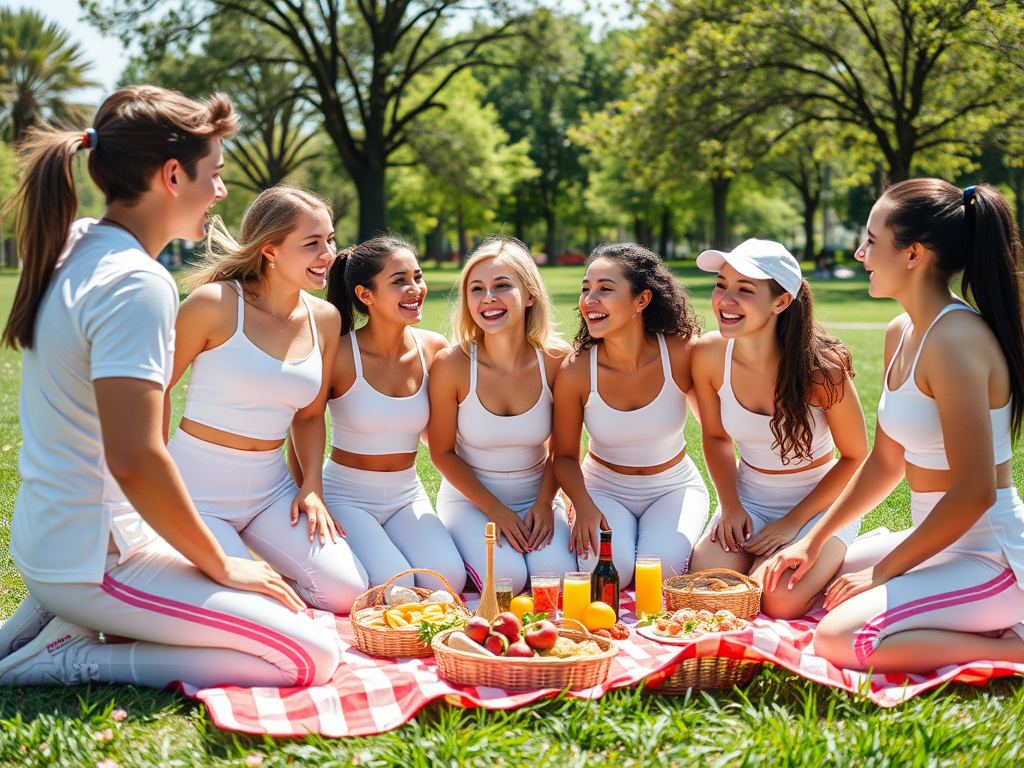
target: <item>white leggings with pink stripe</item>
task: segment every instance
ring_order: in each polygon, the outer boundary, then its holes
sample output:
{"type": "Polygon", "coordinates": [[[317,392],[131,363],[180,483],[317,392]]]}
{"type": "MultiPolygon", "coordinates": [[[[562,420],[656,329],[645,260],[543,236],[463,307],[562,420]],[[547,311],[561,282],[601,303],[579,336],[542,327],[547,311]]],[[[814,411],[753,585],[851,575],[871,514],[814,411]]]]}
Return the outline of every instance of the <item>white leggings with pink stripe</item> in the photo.
{"type": "MultiPolygon", "coordinates": [[[[906,630],[933,629],[975,633],[997,633],[1019,624],[1024,618],[1024,590],[1018,586],[1018,574],[1024,575],[1024,566],[1007,535],[1016,530],[1016,540],[1024,529],[1024,506],[1015,489],[999,489],[995,505],[953,545],[918,566],[880,586],[850,598],[827,615],[818,627],[824,642],[830,642],[833,626],[861,626],[850,639],[855,657],[865,669],[871,667],[871,656],[886,637],[906,630]]],[[[859,553],[857,570],[872,566],[910,534],[906,531],[869,537],[873,558],[859,553]]],[[[919,525],[943,495],[939,493],[912,493],[911,511],[915,525],[919,525]]],[[[853,571],[848,562],[841,572],[853,571]]]]}
{"type": "Polygon", "coordinates": [[[178,680],[199,688],[220,686],[267,687],[322,685],[329,681],[340,662],[333,617],[326,613],[315,619],[304,613],[294,613],[274,600],[258,594],[231,590],[213,582],[162,540],[157,540],[117,566],[117,553],[108,556],[106,573],[102,584],[40,582],[24,577],[29,591],[46,609],[71,622],[113,636],[132,638],[132,642],[98,643],[82,651],[83,661],[97,665],[100,681],[160,688],[178,680]]]}

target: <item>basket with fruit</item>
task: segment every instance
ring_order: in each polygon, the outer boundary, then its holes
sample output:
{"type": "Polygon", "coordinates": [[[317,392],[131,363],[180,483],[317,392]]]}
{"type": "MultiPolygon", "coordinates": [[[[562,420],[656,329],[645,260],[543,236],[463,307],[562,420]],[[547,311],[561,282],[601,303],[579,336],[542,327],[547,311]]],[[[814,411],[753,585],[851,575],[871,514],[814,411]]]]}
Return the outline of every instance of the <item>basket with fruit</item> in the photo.
{"type": "Polygon", "coordinates": [[[369,589],[357,598],[351,610],[351,620],[355,648],[369,655],[383,657],[401,657],[424,658],[433,655],[431,640],[440,631],[459,627],[472,616],[465,604],[441,575],[426,569],[411,569],[397,574],[382,585],[369,589]],[[425,573],[436,577],[447,587],[447,591],[392,585],[396,579],[411,573],[425,573]]]}
{"type": "Polygon", "coordinates": [[[491,622],[478,616],[469,620],[464,627],[446,630],[434,636],[432,643],[440,676],[453,683],[516,690],[548,688],[565,689],[589,688],[599,684],[606,678],[618,647],[609,639],[593,635],[585,626],[572,620],[548,621],[545,614],[525,614],[522,622],[512,613],[504,612],[491,622]],[[566,624],[579,625],[579,630],[571,628],[566,624]]]}
{"type": "Polygon", "coordinates": [[[713,614],[722,610],[730,611],[734,616],[747,621],[753,620],[759,612],[762,586],[757,580],[728,569],[711,569],[672,577],[663,582],[666,609],[673,612],[683,609],[706,610],[713,614]]]}

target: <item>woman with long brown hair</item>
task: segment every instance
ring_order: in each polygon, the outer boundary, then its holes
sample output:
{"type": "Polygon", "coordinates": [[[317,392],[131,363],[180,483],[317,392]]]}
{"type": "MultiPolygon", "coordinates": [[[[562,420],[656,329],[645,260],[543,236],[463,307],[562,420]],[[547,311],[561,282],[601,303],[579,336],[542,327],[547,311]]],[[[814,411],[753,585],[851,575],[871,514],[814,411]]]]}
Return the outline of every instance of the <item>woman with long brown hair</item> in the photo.
{"type": "Polygon", "coordinates": [[[98,680],[162,688],[175,680],[201,687],[216,685],[269,686],[321,684],[329,680],[339,660],[336,637],[300,611],[304,606],[292,589],[265,563],[228,555],[200,517],[165,446],[164,395],[171,378],[178,286],[156,258],[173,238],[202,239],[209,208],[223,197],[221,138],[232,135],[237,122],[228,98],[218,94],[201,103],[158,87],[140,86],[119,89],[101,105],[90,128],[83,132],[47,131],[36,134],[27,147],[29,165],[15,202],[19,207],[19,252],[25,265],[3,341],[23,348],[21,484],[15,506],[10,551],[31,594],[0,633],[0,685],[72,684],[98,680]],[[75,220],[77,203],[71,168],[76,152],[89,150],[88,171],[107,201],[103,218],[75,220]],[[134,639],[129,643],[102,644],[99,632],[134,639]]]}
{"type": "MultiPolygon", "coordinates": [[[[691,571],[723,567],[762,578],[766,558],[782,547],[805,536],[846,485],[869,451],[866,427],[854,384],[851,355],[844,345],[814,321],[810,286],[803,280],[798,262],[780,243],[752,238],[730,252],[706,251],[698,256],[697,267],[717,274],[711,302],[720,330],[703,336],[694,351],[692,369],[702,421],[702,440],[707,467],[717,490],[719,506],[691,561],[691,571]],[[741,455],[737,462],[734,441],[741,455]]],[[[763,612],[778,619],[803,616],[838,569],[860,525],[856,520],[827,541],[814,569],[795,590],[766,591],[762,599],[763,612]]]]}
{"type": "Polygon", "coordinates": [[[885,370],[874,448],[845,490],[808,536],[775,555],[766,568],[766,588],[794,589],[815,566],[831,536],[881,503],[904,477],[910,483],[913,526],[877,564],[836,578],[826,591],[826,615],[815,630],[815,652],[842,668],[915,673],[982,659],[1024,662],[1024,643],[1018,635],[1024,615],[1024,508],[1011,476],[1012,443],[1024,419],[1024,289],[1021,245],[1008,203],[996,189],[985,184],[963,190],[938,179],[912,179],[891,186],[873,206],[867,225],[867,238],[856,253],[869,273],[871,297],[897,299],[906,311],[891,323],[885,337],[885,370]],[[963,300],[951,291],[950,282],[961,272],[963,300]]]}

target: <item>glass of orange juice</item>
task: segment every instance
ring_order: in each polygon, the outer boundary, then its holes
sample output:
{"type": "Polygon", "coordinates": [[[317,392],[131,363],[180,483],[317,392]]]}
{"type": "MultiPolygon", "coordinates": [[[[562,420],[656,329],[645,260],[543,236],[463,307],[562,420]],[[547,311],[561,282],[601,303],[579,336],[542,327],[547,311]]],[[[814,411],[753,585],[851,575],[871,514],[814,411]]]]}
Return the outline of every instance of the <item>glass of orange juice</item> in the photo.
{"type": "Polygon", "coordinates": [[[581,621],[584,610],[591,602],[591,572],[570,572],[565,574],[563,582],[563,617],[581,621]]]}
{"type": "Polygon", "coordinates": [[[636,558],[635,573],[636,601],[636,613],[638,617],[643,613],[652,614],[662,611],[662,582],[661,559],[656,556],[639,556],[636,558]]]}

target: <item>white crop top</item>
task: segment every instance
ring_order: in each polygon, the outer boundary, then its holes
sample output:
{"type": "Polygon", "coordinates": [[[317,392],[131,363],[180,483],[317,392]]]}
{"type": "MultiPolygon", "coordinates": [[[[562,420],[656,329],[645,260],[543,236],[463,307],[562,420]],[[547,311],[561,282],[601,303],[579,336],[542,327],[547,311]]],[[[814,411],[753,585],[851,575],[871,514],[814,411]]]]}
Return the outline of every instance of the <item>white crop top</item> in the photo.
{"type": "Polygon", "coordinates": [[[684,429],[687,417],[687,405],[686,396],[673,379],[667,346],[662,334],[658,334],[664,381],[663,385],[655,399],[643,407],[627,411],[614,409],[604,401],[599,392],[597,377],[597,346],[590,347],[590,392],[584,410],[584,424],[589,434],[589,452],[607,463],[633,467],[648,467],[663,464],[678,455],[685,447],[684,429]]]}
{"type": "Polygon", "coordinates": [[[547,457],[546,443],[552,432],[552,395],[547,382],[543,352],[536,348],[542,386],[539,398],[529,410],[517,415],[499,416],[486,409],[477,395],[478,368],[477,347],[474,343],[470,358],[470,392],[458,407],[456,453],[473,468],[485,471],[512,472],[528,469],[544,462],[547,457]]]}
{"type": "MultiPolygon", "coordinates": [[[[898,345],[887,368],[877,412],[878,423],[888,436],[904,447],[905,462],[927,469],[948,470],[949,466],[946,455],[939,413],[935,400],[921,392],[915,381],[916,366],[928,334],[937,321],[948,312],[960,309],[974,312],[970,306],[954,303],[943,308],[929,326],[921,340],[907,379],[896,391],[889,388],[890,371],[902,347],[906,332],[911,323],[905,325],[898,345]]],[[[1004,407],[989,410],[991,422],[996,466],[1012,458],[1011,423],[1012,397],[1004,407]]]]}
{"type": "Polygon", "coordinates": [[[356,375],[355,383],[344,393],[328,402],[332,426],[332,447],[360,455],[378,455],[414,453],[418,450],[421,434],[429,421],[428,376],[427,367],[423,352],[414,332],[410,331],[416,346],[422,370],[422,380],[419,388],[413,395],[402,397],[388,396],[374,389],[364,377],[356,331],[348,333],[351,341],[356,375]]]}
{"type": "Polygon", "coordinates": [[[258,347],[244,334],[244,315],[245,305],[241,285],[236,282],[238,305],[236,329],[232,336],[221,345],[200,353],[193,361],[186,403],[183,416],[199,424],[254,439],[279,440],[286,436],[296,411],[312,403],[322,387],[323,364],[313,312],[305,293],[300,294],[307,309],[312,338],[312,350],[300,360],[278,360],[258,347]]]}
{"type": "Polygon", "coordinates": [[[731,381],[734,338],[727,341],[722,387],[718,391],[720,402],[720,418],[725,431],[737,442],[742,460],[756,469],[772,471],[798,469],[808,465],[824,456],[834,455],[835,446],[824,410],[817,406],[811,406],[810,410],[813,424],[812,433],[811,456],[809,460],[793,460],[784,465],[778,447],[773,447],[776,441],[770,426],[772,417],[747,410],[737,401],[731,381]]]}

